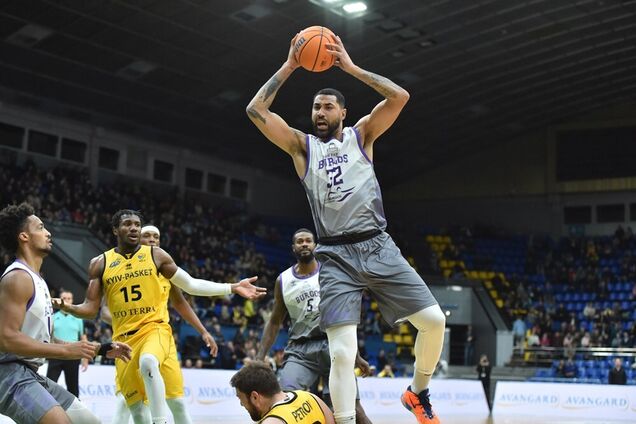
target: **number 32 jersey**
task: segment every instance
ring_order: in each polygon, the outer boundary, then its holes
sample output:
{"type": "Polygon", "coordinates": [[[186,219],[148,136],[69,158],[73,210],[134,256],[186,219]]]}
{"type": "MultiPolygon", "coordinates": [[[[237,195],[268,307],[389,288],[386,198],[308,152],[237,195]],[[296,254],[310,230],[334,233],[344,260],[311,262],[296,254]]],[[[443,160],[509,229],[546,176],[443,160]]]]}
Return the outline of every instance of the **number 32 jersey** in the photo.
{"type": "Polygon", "coordinates": [[[124,255],[112,249],[104,253],[104,271],[102,277],[102,289],[112,316],[113,340],[123,334],[140,329],[144,324],[152,322],[169,322],[169,316],[167,305],[171,284],[166,278],[159,274],[152,255],[152,247],[142,245],[136,252],[124,255]]]}
{"type": "Polygon", "coordinates": [[[291,325],[289,329],[289,339],[293,341],[302,338],[310,338],[317,337],[323,334],[319,327],[319,317],[320,289],[318,277],[319,277],[320,264],[312,274],[304,275],[298,275],[295,271],[296,264],[281,273],[279,278],[283,299],[291,320],[291,325]]]}
{"type": "Polygon", "coordinates": [[[342,141],[335,139],[324,141],[308,133],[306,141],[307,159],[306,173],[302,181],[309,201],[315,226],[319,237],[328,237],[341,236],[344,232],[357,233],[373,230],[385,230],[386,222],[380,189],[372,164],[363,149],[358,131],[351,127],[345,127],[342,133],[342,141]]]}

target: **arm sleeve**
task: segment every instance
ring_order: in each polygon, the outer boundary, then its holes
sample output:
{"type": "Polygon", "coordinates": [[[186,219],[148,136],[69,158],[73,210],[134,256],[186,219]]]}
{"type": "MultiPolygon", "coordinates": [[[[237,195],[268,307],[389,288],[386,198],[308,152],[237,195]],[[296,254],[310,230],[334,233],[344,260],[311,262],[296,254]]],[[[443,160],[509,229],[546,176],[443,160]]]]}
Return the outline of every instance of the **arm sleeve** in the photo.
{"type": "Polygon", "coordinates": [[[196,279],[190,276],[187,272],[180,268],[178,268],[176,272],[169,281],[186,292],[192,295],[203,296],[219,296],[231,294],[231,284],[217,283],[211,281],[200,279],[196,279]]]}

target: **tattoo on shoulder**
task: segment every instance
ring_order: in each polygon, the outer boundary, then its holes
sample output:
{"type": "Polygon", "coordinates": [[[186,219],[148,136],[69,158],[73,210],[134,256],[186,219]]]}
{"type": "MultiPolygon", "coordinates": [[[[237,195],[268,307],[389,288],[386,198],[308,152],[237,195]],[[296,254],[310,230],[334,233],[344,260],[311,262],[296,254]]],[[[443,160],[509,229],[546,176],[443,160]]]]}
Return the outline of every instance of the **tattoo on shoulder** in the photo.
{"type": "Polygon", "coordinates": [[[260,120],[263,124],[266,124],[266,119],[259,113],[255,109],[251,108],[248,110],[248,114],[254,119],[260,120]]]}

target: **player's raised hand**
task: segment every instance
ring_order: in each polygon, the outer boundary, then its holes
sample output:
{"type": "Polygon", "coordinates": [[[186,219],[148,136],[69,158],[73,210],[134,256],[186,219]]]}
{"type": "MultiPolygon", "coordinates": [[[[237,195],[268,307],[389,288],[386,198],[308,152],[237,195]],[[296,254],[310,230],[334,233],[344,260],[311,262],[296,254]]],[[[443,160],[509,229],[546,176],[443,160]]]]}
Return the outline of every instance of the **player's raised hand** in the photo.
{"type": "Polygon", "coordinates": [[[264,296],[267,292],[266,288],[254,286],[252,283],[256,281],[258,277],[254,277],[246,278],[235,284],[232,284],[232,292],[238,294],[243,297],[247,299],[252,300],[258,299],[264,296]]]}
{"type": "Polygon", "coordinates": [[[111,342],[108,350],[105,352],[105,356],[110,359],[120,359],[127,363],[131,359],[132,349],[128,344],[119,342],[111,342]]]}
{"type": "Polygon", "coordinates": [[[334,65],[339,67],[346,72],[348,72],[354,68],[355,66],[353,62],[345,48],[339,36],[335,36],[335,43],[326,43],[326,46],[330,53],[334,55],[336,58],[334,65]]]}
{"type": "Polygon", "coordinates": [[[216,357],[218,353],[218,346],[214,339],[214,338],[210,333],[206,332],[202,336],[203,341],[207,344],[206,345],[210,350],[210,354],[212,357],[216,357]]]}
{"type": "Polygon", "coordinates": [[[52,305],[54,309],[58,309],[67,312],[69,311],[69,305],[64,302],[63,299],[59,298],[51,298],[52,305]]]}
{"type": "Polygon", "coordinates": [[[298,34],[296,34],[292,39],[290,43],[290,48],[288,53],[287,64],[293,68],[291,69],[296,69],[301,66],[297,59],[295,53],[295,44],[298,38],[298,34]]]}

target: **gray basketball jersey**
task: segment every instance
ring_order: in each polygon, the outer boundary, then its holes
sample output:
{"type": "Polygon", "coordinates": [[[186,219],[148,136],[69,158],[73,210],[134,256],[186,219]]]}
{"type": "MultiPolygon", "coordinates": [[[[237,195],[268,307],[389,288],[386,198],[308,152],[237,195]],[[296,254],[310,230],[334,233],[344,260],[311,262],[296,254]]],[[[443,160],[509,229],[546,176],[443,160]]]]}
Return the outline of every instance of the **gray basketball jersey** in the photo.
{"type": "Polygon", "coordinates": [[[373,230],[386,230],[386,221],[382,201],[382,196],[372,163],[367,157],[362,147],[359,133],[353,127],[345,127],[343,131],[342,142],[336,139],[324,142],[309,133],[306,140],[307,160],[306,174],[302,181],[309,201],[318,237],[328,237],[341,236],[344,232],[357,233],[373,230]]]}
{"type": "MultiPolygon", "coordinates": [[[[50,343],[51,326],[53,311],[50,293],[47,285],[40,275],[34,272],[25,264],[16,260],[6,269],[2,276],[17,269],[23,270],[29,273],[33,281],[34,293],[32,297],[27,304],[25,317],[20,331],[24,334],[31,338],[41,342],[50,343]]],[[[41,366],[45,362],[45,358],[30,358],[0,351],[0,363],[18,361],[26,362],[37,367],[41,366]]]]}
{"type": "Polygon", "coordinates": [[[283,272],[280,276],[281,289],[284,301],[291,320],[291,326],[289,330],[289,340],[297,340],[301,338],[310,338],[319,336],[323,334],[319,328],[319,315],[320,289],[318,276],[320,265],[313,274],[301,276],[297,275],[293,266],[283,272]]]}

